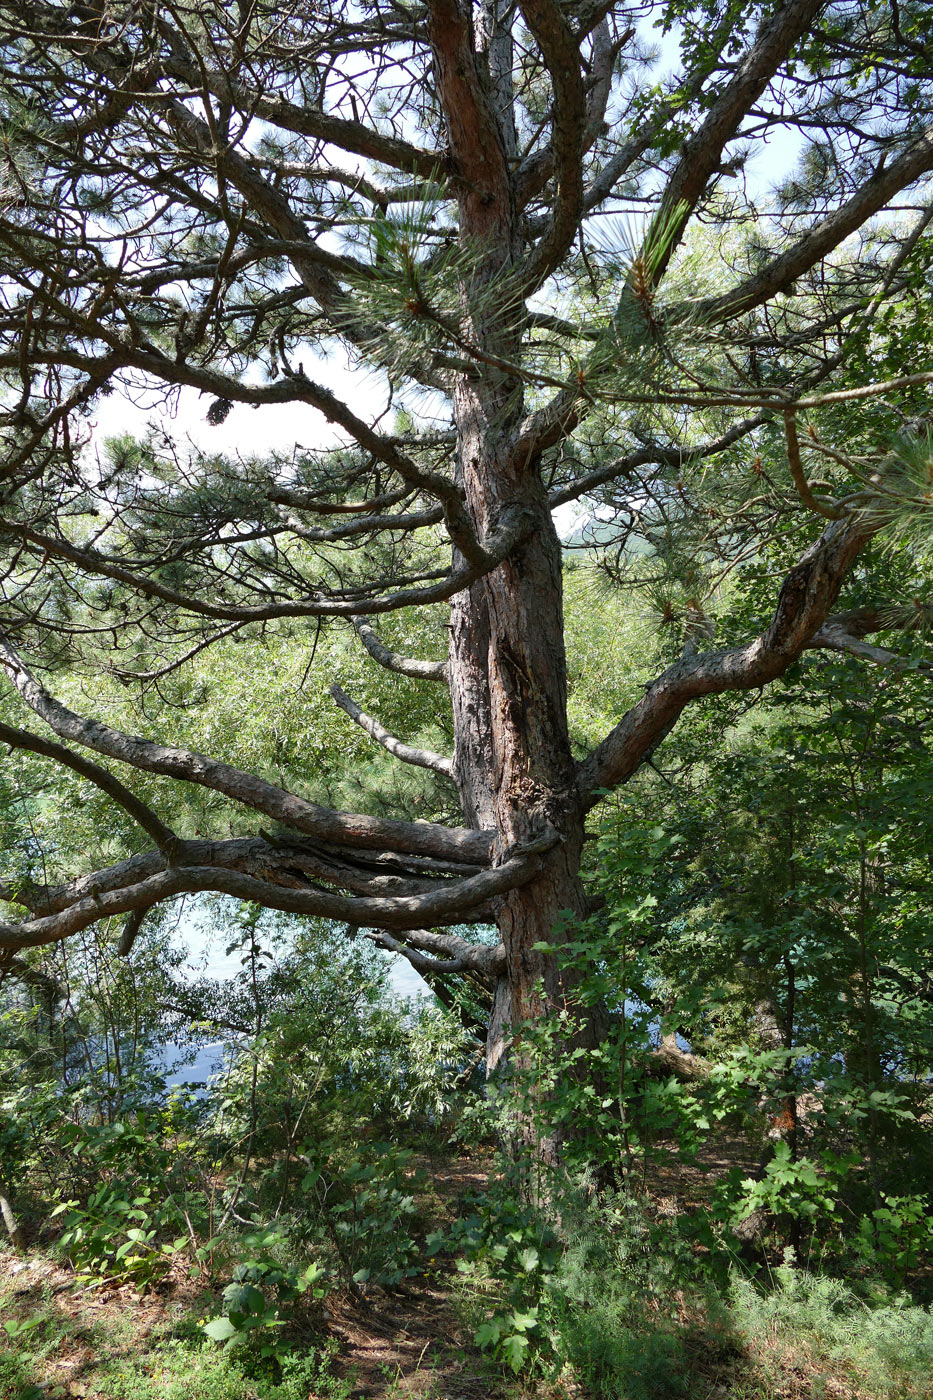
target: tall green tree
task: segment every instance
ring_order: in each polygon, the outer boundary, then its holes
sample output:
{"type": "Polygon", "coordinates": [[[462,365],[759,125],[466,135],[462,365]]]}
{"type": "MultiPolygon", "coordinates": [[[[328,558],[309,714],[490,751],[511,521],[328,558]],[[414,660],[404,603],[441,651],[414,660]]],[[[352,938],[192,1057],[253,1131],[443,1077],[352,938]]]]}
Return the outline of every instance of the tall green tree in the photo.
{"type": "Polygon", "coordinates": [[[878,320],[913,291],[928,247],[933,30],[927,5],[755,0],[614,4],[445,0],[215,5],[1,0],[3,199],[0,233],[4,459],[0,530],[6,551],[2,664],[16,702],[0,738],[95,783],[135,824],[122,859],[72,878],[6,887],[13,911],[0,933],[7,954],[62,940],[105,916],[128,915],[127,947],[146,910],[186,892],[220,891],[257,904],[368,928],[439,977],[469,972],[490,990],[489,1064],[502,1057],[506,1029],[561,1003],[569,974],[541,945],[561,911],[586,912],[581,863],[587,811],[645,764],[688,705],[705,695],[764,687],[811,645],[873,653],[866,635],[916,616],[893,598],[832,614],[855,561],[879,529],[929,507],[928,360],[882,382],[870,366],[878,320]],[[56,670],[112,667],[130,686],[151,686],[233,635],[246,655],[276,631],[310,656],[322,624],[351,623],[375,663],[448,694],[454,751],[442,756],[392,734],[337,687],[335,702],[399,761],[425,768],[451,791],[431,822],[334,810],[224,758],[124,731],[54,696],[56,670]],[[611,518],[610,552],[638,539],[665,565],[657,586],[666,619],[682,624],[680,652],[582,758],[568,733],[561,545],[552,512],[595,499],[611,518]],[[206,394],[210,423],[251,406],[306,405],[338,428],[343,446],[235,462],[184,451],[161,431],[96,468],[82,451],[82,423],[103,394],[206,394]],[[714,646],[705,579],[760,551],[777,532],[795,537],[797,559],[772,581],[770,619],[728,647],[714,646]],[[141,797],[140,773],[205,788],[235,804],[234,825],[192,835],[172,829],[156,784],[141,797]],[[447,655],[421,661],[392,649],[372,626],[380,615],[430,606],[446,609],[447,655]],[[803,143],[799,169],[760,211],[743,173],[782,133],[803,143]],[[376,411],[336,396],[318,354],[338,350],[376,373],[386,398],[376,411]],[[498,945],[475,944],[444,927],[493,922],[498,945]],[[676,60],[665,74],[648,46],[659,32],[676,60]],[[394,397],[406,410],[390,426],[384,408],[394,397]]]}

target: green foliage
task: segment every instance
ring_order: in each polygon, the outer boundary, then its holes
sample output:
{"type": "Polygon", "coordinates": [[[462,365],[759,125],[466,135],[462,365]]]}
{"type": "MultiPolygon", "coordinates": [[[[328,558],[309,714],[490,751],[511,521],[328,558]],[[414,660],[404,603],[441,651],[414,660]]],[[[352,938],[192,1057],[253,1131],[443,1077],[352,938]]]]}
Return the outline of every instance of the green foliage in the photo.
{"type": "Polygon", "coordinates": [[[303,1159],[309,1168],[300,1183],[307,1209],[306,1221],[332,1259],[333,1266],[351,1292],[370,1282],[391,1288],[420,1271],[421,1251],[411,1233],[417,1213],[411,1189],[419,1183],[408,1171],[413,1152],[385,1143],[371,1143],[335,1169],[343,1154],[333,1140],[308,1144],[303,1159]]]}
{"type": "Polygon", "coordinates": [[[333,1349],[301,1347],[300,1352],[282,1352],[273,1369],[265,1362],[258,1368],[251,1356],[212,1348],[195,1349],[190,1343],[171,1342],[159,1348],[141,1364],[124,1360],[113,1362],[107,1367],[101,1382],[101,1393],[109,1400],[307,1400],[311,1396],[321,1400],[349,1400],[350,1384],[337,1379],[332,1372],[333,1349]]]}
{"type": "Polygon", "coordinates": [[[282,1344],[275,1331],[288,1326],[296,1303],[305,1295],[315,1302],[326,1296],[326,1288],[320,1285],[325,1272],[319,1264],[313,1262],[301,1270],[282,1265],[275,1252],[287,1243],[281,1231],[246,1234],[239,1243],[245,1255],[234,1268],[231,1282],[222,1290],[223,1310],[221,1315],[204,1323],[204,1334],[214,1341],[224,1343],[228,1348],[252,1342],[261,1357],[282,1359],[282,1344]]]}
{"type": "Polygon", "coordinates": [[[855,1243],[856,1251],[870,1267],[880,1269],[889,1282],[903,1287],[909,1274],[917,1268],[923,1258],[933,1254],[933,1213],[928,1195],[913,1195],[883,1197],[883,1204],[873,1209],[859,1221],[855,1243]]]}
{"type": "Polygon", "coordinates": [[[101,1186],[82,1207],[76,1200],[62,1203],[53,1210],[52,1218],[63,1213],[65,1229],[60,1238],[61,1245],[77,1268],[81,1282],[131,1281],[141,1288],[149,1287],[164,1274],[176,1254],[189,1244],[188,1234],[184,1233],[164,1242],[164,1233],[185,1223],[174,1203],[166,1203],[156,1187],[113,1183],[101,1186]]]}
{"type": "Polygon", "coordinates": [[[554,1356],[541,1308],[543,1283],[557,1266],[560,1253],[558,1235],[544,1217],[521,1199],[508,1175],[502,1183],[468,1202],[470,1207],[446,1236],[430,1236],[425,1247],[433,1253],[445,1249],[455,1254],[458,1268],[481,1319],[473,1332],[476,1344],[515,1373],[544,1365],[554,1356]],[[494,1306],[489,1310],[490,1292],[494,1306]]]}
{"type": "Polygon", "coordinates": [[[533,1344],[532,1334],[539,1334],[539,1322],[538,1309],[533,1307],[525,1311],[513,1309],[507,1313],[496,1313],[476,1329],[475,1338],[477,1345],[486,1350],[496,1359],[505,1363],[515,1374],[524,1369],[529,1359],[529,1350],[533,1344]]]}
{"type": "Polygon", "coordinates": [[[736,1324],[742,1334],[753,1339],[771,1333],[800,1353],[809,1347],[818,1347],[834,1361],[845,1363],[876,1396],[900,1400],[928,1395],[929,1378],[933,1368],[933,1316],[928,1308],[913,1306],[903,1294],[874,1305],[865,1302],[837,1278],[811,1274],[795,1266],[791,1258],[777,1269],[771,1286],[761,1288],[739,1273],[732,1280],[730,1300],[736,1324]]]}
{"type": "Polygon", "coordinates": [[[790,1217],[798,1221],[809,1222],[835,1217],[840,1209],[839,1188],[840,1180],[852,1165],[853,1159],[840,1159],[832,1164],[825,1158],[818,1164],[805,1157],[794,1157],[789,1142],[779,1140],[774,1144],[773,1153],[759,1180],[745,1179],[732,1212],[733,1223],[738,1223],[755,1211],[764,1210],[774,1217],[790,1217]]]}

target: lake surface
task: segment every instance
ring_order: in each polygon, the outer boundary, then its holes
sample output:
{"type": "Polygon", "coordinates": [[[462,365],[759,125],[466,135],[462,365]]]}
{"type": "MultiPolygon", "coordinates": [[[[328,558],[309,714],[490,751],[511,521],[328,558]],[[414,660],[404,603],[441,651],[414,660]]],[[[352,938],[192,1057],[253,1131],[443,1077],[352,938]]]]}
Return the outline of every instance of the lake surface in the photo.
{"type": "Polygon", "coordinates": [[[223,1041],[217,1041],[197,1047],[191,1060],[191,1048],[178,1044],[167,1044],[164,1048],[163,1062],[166,1086],[171,1087],[187,1083],[202,1085],[222,1070],[225,1046],[223,1041]]]}

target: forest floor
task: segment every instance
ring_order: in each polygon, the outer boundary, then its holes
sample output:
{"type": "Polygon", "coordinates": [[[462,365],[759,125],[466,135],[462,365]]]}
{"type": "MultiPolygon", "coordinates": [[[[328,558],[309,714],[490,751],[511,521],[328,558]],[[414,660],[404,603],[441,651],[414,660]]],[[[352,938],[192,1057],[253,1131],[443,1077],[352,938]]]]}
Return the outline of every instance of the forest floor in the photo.
{"type": "MultiPolygon", "coordinates": [[[[40,1253],[21,1258],[0,1251],[0,1400],[268,1400],[488,1400],[581,1400],[585,1393],[570,1377],[523,1386],[494,1369],[474,1344],[455,1276],[415,1279],[404,1290],[373,1290],[362,1305],[328,1299],[329,1327],[333,1341],[316,1377],[304,1371],[293,1382],[272,1384],[218,1369],[217,1349],[204,1344],[196,1320],[207,1311],[208,1297],[180,1271],[154,1291],[141,1295],[131,1287],[76,1287],[73,1274],[40,1253]]],[[[739,1338],[724,1319],[698,1315],[684,1299],[673,1324],[678,1327],[689,1376],[686,1390],[670,1390],[691,1400],[862,1400],[874,1392],[860,1389],[857,1376],[786,1337],[739,1338]]],[[[684,1213],[706,1198],[715,1179],[736,1164],[750,1171],[755,1165],[744,1142],[721,1137],[689,1167],[670,1158],[644,1184],[654,1212],[663,1216],[684,1213]]],[[[478,1157],[430,1162],[431,1185],[425,1204],[433,1224],[450,1224],[466,1194],[481,1190],[488,1182],[489,1161],[478,1157]]],[[[658,1329],[670,1328],[671,1320],[658,1318],[658,1329]]]]}

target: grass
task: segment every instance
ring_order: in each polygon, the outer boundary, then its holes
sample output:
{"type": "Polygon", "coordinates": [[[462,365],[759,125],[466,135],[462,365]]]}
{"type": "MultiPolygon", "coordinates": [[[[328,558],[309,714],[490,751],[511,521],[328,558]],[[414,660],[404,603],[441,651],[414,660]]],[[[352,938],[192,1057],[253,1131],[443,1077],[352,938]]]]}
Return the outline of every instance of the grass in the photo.
{"type": "MultiPolygon", "coordinates": [[[[933,1312],[880,1285],[869,1300],[838,1279],[783,1265],[759,1280],[737,1270],[721,1290],[689,1276],[686,1259],[662,1260],[637,1219],[626,1228],[621,1216],[611,1228],[568,1251],[539,1301],[554,1353],[542,1349],[537,1367],[515,1379],[467,1346],[459,1365],[451,1360],[450,1284],[422,1294],[381,1295],[376,1321],[355,1313],[353,1367],[377,1341],[382,1349],[396,1327],[415,1348],[410,1357],[365,1372],[367,1391],[387,1399],[452,1400],[508,1394],[520,1400],[667,1400],[933,1400],[933,1312]]],[[[206,1340],[198,1323],[208,1304],[180,1274],[175,1293],[139,1297],[130,1289],[74,1288],[69,1274],[37,1255],[24,1267],[0,1251],[0,1400],[346,1400],[361,1379],[335,1360],[335,1344],[321,1347],[312,1333],[282,1352],[278,1366],[241,1351],[226,1352],[206,1340]]],[[[480,1316],[503,1301],[489,1275],[470,1288],[469,1271],[460,1277],[461,1310],[469,1316],[471,1333],[480,1316]]]]}
{"type": "MultiPolygon", "coordinates": [[[[818,1371],[828,1369],[847,1378],[855,1393],[887,1400],[928,1400],[933,1394],[933,1311],[913,1304],[904,1296],[894,1296],[885,1302],[868,1304],[840,1280],[783,1266],[776,1271],[771,1287],[763,1291],[745,1277],[734,1276],[730,1291],[731,1312],[738,1332],[766,1375],[787,1365],[788,1359],[805,1360],[818,1371]]],[[[825,1387],[822,1394],[833,1394],[825,1387]]]]}
{"type": "Polygon", "coordinates": [[[345,1400],[349,1393],[348,1385],[329,1374],[327,1354],[284,1355],[275,1377],[258,1373],[249,1360],[211,1350],[177,1339],[172,1339],[148,1352],[145,1358],[113,1362],[106,1367],[96,1382],[100,1395],[117,1400],[309,1400],[345,1400]]]}

